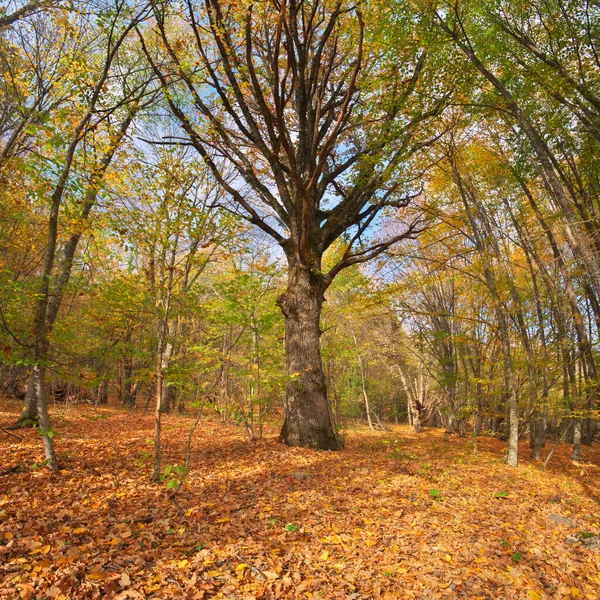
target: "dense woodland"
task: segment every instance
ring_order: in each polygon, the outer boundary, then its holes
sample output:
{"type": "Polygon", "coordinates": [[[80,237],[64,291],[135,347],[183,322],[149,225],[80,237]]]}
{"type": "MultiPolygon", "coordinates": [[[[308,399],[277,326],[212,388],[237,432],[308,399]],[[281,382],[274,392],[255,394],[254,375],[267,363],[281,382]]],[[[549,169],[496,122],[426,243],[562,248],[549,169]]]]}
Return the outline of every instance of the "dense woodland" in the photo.
{"type": "Polygon", "coordinates": [[[0,485],[0,598],[379,598],[599,598],[598,560],[571,545],[600,539],[588,530],[564,542],[548,529],[547,506],[557,506],[550,526],[598,528],[596,442],[600,424],[600,4],[586,0],[201,0],[13,0],[0,3],[0,385],[3,456],[0,485]],[[53,519],[68,521],[58,538],[53,519]]]}
{"type": "Polygon", "coordinates": [[[548,437],[572,441],[574,460],[597,433],[600,306],[600,116],[599,7],[594,3],[561,1],[422,3],[265,2],[260,4],[211,0],[205,3],[39,2],[4,7],[1,19],[0,218],[1,383],[4,394],[26,399],[20,425],[39,423],[49,467],[56,466],[48,404],[81,402],[157,408],[157,445],[161,413],[203,406],[260,438],[265,419],[286,415],[281,438],[293,446],[339,448],[347,419],[364,419],[373,428],[407,420],[416,431],[425,424],[463,433],[499,435],[508,441],[508,463],[517,465],[517,438],[529,435],[533,455],[539,458],[548,437]]]}

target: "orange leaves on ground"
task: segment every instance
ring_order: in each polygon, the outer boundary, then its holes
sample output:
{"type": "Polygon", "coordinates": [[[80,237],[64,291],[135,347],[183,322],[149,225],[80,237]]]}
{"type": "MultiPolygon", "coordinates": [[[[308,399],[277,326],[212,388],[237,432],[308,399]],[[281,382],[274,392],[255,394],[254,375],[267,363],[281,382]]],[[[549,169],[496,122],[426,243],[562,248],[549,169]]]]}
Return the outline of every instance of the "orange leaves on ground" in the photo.
{"type": "MultiPolygon", "coordinates": [[[[600,586],[600,552],[584,548],[574,537],[581,531],[600,533],[598,506],[599,452],[585,447],[583,465],[575,466],[568,459],[568,447],[557,449],[546,472],[526,459],[516,471],[502,464],[503,443],[493,439],[479,438],[475,455],[465,439],[429,429],[418,436],[401,427],[388,434],[350,431],[345,450],[335,453],[286,448],[271,438],[251,444],[240,427],[203,422],[195,434],[188,484],[177,496],[178,507],[169,501],[164,486],[150,484],[142,457],[152,430],[152,415],[113,411],[90,427],[90,408],[65,415],[58,444],[62,475],[54,478],[39,467],[39,441],[34,431],[23,431],[22,442],[0,437],[0,451],[5,458],[0,475],[0,598],[96,599],[183,598],[303,598],[415,598],[508,598],[516,600],[597,599],[600,586]],[[413,455],[409,465],[401,457],[413,455]]],[[[183,464],[190,418],[166,415],[165,464],[183,464]]],[[[8,405],[11,410],[0,415],[7,424],[16,416],[19,407],[8,405]]]]}

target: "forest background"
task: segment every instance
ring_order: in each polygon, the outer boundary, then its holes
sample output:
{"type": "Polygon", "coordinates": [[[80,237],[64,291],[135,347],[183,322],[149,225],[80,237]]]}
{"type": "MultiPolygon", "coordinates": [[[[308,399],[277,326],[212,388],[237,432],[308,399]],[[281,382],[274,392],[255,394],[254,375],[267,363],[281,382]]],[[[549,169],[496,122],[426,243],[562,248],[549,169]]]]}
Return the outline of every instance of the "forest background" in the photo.
{"type": "Polygon", "coordinates": [[[160,414],[202,405],[245,427],[250,438],[261,437],[265,419],[297,414],[299,431],[288,417],[282,436],[291,445],[338,448],[346,419],[362,418],[373,428],[407,419],[416,432],[425,423],[452,432],[495,435],[509,441],[508,462],[517,465],[517,439],[529,434],[533,455],[539,458],[548,436],[572,443],[574,460],[597,433],[600,307],[599,170],[600,111],[599,10],[595,2],[512,2],[404,3],[219,3],[34,2],[4,7],[1,18],[0,206],[0,380],[4,394],[26,399],[20,425],[38,422],[49,468],[57,467],[47,403],[75,402],[156,408],[155,479],[160,475],[160,414]],[[322,440],[309,416],[312,410],[325,425],[322,440]]]}

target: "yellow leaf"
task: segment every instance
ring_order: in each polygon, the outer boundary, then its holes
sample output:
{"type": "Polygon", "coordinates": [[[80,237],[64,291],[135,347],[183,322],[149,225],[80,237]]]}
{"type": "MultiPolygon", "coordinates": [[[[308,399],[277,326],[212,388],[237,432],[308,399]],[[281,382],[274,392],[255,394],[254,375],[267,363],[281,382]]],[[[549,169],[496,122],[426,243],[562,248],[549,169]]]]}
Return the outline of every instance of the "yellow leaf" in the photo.
{"type": "Polygon", "coordinates": [[[87,575],[88,580],[89,579],[94,580],[98,580],[102,578],[103,576],[103,574],[99,572],[93,572],[87,575]]]}
{"type": "Polygon", "coordinates": [[[571,593],[575,598],[579,598],[584,596],[583,595],[578,588],[574,587],[572,587],[571,589],[571,593]]]}
{"type": "Polygon", "coordinates": [[[533,590],[528,590],[527,595],[527,599],[530,600],[541,600],[541,595],[537,592],[533,590]]]}
{"type": "Polygon", "coordinates": [[[214,522],[217,524],[227,523],[231,521],[231,519],[229,518],[220,518],[222,519],[218,519],[214,522]]]}
{"type": "Polygon", "coordinates": [[[51,548],[51,545],[48,544],[43,546],[39,550],[41,554],[48,554],[51,548]]]}
{"type": "Polygon", "coordinates": [[[181,569],[185,568],[188,564],[190,562],[186,559],[185,559],[178,562],[178,568],[181,569]]]}
{"type": "Polygon", "coordinates": [[[20,597],[23,600],[31,600],[33,596],[34,589],[30,584],[22,583],[18,583],[19,587],[21,588],[20,597]]]}
{"type": "Polygon", "coordinates": [[[446,554],[445,557],[444,557],[447,562],[451,562],[452,560],[452,556],[450,554],[446,554]]]}
{"type": "Polygon", "coordinates": [[[262,572],[267,579],[271,581],[277,579],[278,579],[279,575],[277,573],[270,571],[262,571],[262,572]]]}
{"type": "Polygon", "coordinates": [[[14,534],[11,532],[5,532],[4,535],[5,539],[9,540],[14,538],[14,534]]]}
{"type": "Polygon", "coordinates": [[[328,551],[324,551],[320,556],[320,560],[325,561],[329,558],[329,553],[328,551]]]}
{"type": "Polygon", "coordinates": [[[81,534],[87,532],[87,529],[84,527],[78,527],[73,530],[73,533],[77,534],[81,534]]]}
{"type": "Polygon", "coordinates": [[[239,572],[242,571],[248,567],[249,566],[245,563],[241,563],[235,567],[235,571],[239,572]]]}
{"type": "Polygon", "coordinates": [[[368,539],[365,541],[365,545],[369,547],[373,547],[373,546],[377,545],[377,540],[373,539],[368,539]]]}

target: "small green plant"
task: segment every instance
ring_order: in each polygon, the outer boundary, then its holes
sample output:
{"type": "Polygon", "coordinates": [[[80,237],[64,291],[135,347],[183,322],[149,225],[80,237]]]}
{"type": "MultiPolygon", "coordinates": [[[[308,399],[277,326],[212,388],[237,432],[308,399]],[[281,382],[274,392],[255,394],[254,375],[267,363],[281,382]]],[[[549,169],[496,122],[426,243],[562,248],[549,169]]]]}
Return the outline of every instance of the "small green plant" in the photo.
{"type": "Polygon", "coordinates": [[[39,429],[38,431],[39,435],[44,436],[51,438],[59,437],[58,436],[59,434],[57,430],[51,427],[44,429],[39,429]]]}
{"type": "Polygon", "coordinates": [[[475,455],[476,453],[477,455],[477,439],[474,435],[472,438],[466,440],[465,446],[465,450],[470,452],[475,455]]]}
{"type": "Polygon", "coordinates": [[[300,528],[300,526],[296,524],[287,524],[285,527],[286,531],[291,532],[297,532],[300,528]]]}
{"type": "Polygon", "coordinates": [[[187,467],[184,465],[166,465],[160,479],[161,482],[165,482],[167,491],[176,490],[183,484],[187,471],[187,467]]]}
{"type": "Polygon", "coordinates": [[[197,552],[201,551],[202,550],[206,547],[205,544],[201,543],[199,543],[194,547],[194,551],[197,552]]]}
{"type": "Polygon", "coordinates": [[[441,491],[433,489],[431,489],[429,490],[429,494],[434,500],[438,501],[442,500],[442,496],[441,491]]]}
{"type": "Polygon", "coordinates": [[[505,548],[509,546],[509,542],[505,539],[502,539],[501,544],[502,542],[502,544],[505,548]]]}
{"type": "Polygon", "coordinates": [[[100,413],[102,414],[89,416],[87,418],[90,420],[95,422],[102,419],[107,419],[111,417],[111,415],[107,413],[100,413]]]}
{"type": "Polygon", "coordinates": [[[430,463],[422,463],[420,469],[422,472],[427,473],[431,472],[432,467],[430,463]]]}
{"type": "Polygon", "coordinates": [[[496,498],[503,499],[501,498],[506,498],[508,497],[508,493],[505,489],[504,491],[497,492],[494,496],[496,498]]]}
{"type": "Polygon", "coordinates": [[[400,448],[396,447],[392,449],[391,455],[392,459],[399,461],[405,461],[409,462],[417,459],[418,457],[416,454],[404,451],[400,448]]]}
{"type": "Polygon", "coordinates": [[[511,557],[514,562],[518,562],[522,559],[523,555],[521,552],[516,552],[512,554],[512,557],[511,557]]]}
{"type": "Polygon", "coordinates": [[[581,531],[577,533],[577,537],[581,539],[588,539],[593,538],[598,536],[592,532],[586,531],[581,531]]]}
{"type": "Polygon", "coordinates": [[[41,464],[35,463],[31,466],[32,470],[36,470],[42,466],[47,466],[48,464],[48,459],[45,459],[41,464]]]}
{"type": "Polygon", "coordinates": [[[136,459],[133,460],[134,465],[138,466],[140,468],[147,469],[148,464],[150,460],[152,457],[150,452],[146,451],[142,451],[140,458],[136,459]]]}

